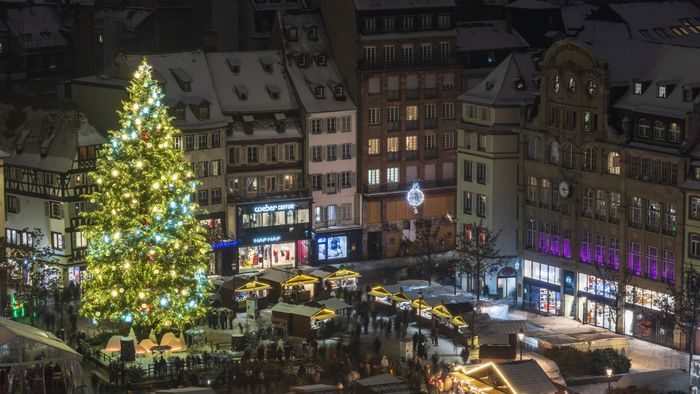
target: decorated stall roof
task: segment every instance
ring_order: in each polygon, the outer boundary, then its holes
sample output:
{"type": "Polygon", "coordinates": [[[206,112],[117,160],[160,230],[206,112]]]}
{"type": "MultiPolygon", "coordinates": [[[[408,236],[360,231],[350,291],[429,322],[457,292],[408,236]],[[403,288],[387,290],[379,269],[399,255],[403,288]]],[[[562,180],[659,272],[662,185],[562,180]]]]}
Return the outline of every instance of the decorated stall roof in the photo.
{"type": "Polygon", "coordinates": [[[234,290],[237,292],[253,292],[263,290],[271,289],[272,287],[268,284],[260,282],[254,280],[244,284],[244,285],[239,287],[234,290]]]}
{"type": "Polygon", "coordinates": [[[328,280],[337,280],[344,279],[355,278],[362,277],[360,276],[362,275],[357,272],[351,270],[345,269],[340,269],[324,277],[323,279],[328,280]]]}
{"type": "Polygon", "coordinates": [[[391,296],[390,299],[398,303],[409,302],[411,302],[411,298],[408,297],[403,291],[399,291],[391,296]]]}
{"type": "Polygon", "coordinates": [[[305,274],[299,274],[286,280],[281,284],[284,286],[291,286],[311,284],[315,283],[320,281],[320,279],[314,276],[309,275],[305,274]]]}
{"type": "Polygon", "coordinates": [[[370,295],[377,297],[388,297],[392,295],[391,292],[390,292],[381,285],[376,285],[372,287],[372,289],[367,293],[370,295]]]}

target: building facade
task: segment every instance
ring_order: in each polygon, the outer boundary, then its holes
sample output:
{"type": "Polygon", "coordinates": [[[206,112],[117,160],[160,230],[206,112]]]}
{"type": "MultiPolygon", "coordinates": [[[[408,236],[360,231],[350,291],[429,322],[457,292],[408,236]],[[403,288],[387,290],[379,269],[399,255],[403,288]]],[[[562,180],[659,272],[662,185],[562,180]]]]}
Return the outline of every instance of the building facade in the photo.
{"type": "MultiPolygon", "coordinates": [[[[271,267],[294,267],[308,262],[309,250],[311,201],[305,177],[304,136],[298,108],[292,88],[285,72],[284,59],[279,51],[257,51],[253,52],[224,52],[207,54],[207,60],[222,113],[233,120],[226,138],[227,216],[228,220],[227,237],[235,241],[235,247],[224,254],[224,266],[229,266],[230,259],[237,272],[256,271],[271,267]]],[[[233,273],[227,269],[223,275],[233,273]]]]}
{"type": "MultiPolygon", "coordinates": [[[[500,232],[497,248],[504,258],[483,280],[490,294],[497,298],[515,298],[518,287],[516,271],[519,266],[517,242],[517,222],[513,220],[517,215],[517,180],[519,145],[517,130],[527,115],[526,106],[534,104],[534,94],[537,90],[535,65],[532,52],[511,54],[477,85],[459,98],[460,120],[458,124],[458,136],[457,157],[458,168],[457,193],[458,199],[456,217],[458,237],[473,237],[480,225],[494,232],[500,232]]],[[[463,276],[462,288],[474,292],[478,284],[475,278],[463,276]]]]}
{"type": "Polygon", "coordinates": [[[668,346],[681,346],[681,340],[671,327],[652,316],[668,298],[671,287],[680,285],[683,257],[687,256],[682,229],[685,224],[686,197],[680,186],[686,182],[690,161],[688,153],[696,143],[687,113],[696,99],[692,89],[677,80],[675,87],[667,81],[672,75],[693,81],[694,73],[681,64],[696,55],[692,49],[630,42],[603,42],[587,45],[571,40],[562,40],[551,46],[542,59],[538,105],[532,109],[537,115],[520,130],[519,213],[519,245],[522,253],[523,307],[536,312],[561,315],[668,346]],[[628,45],[629,53],[619,53],[620,45],[628,45]],[[667,51],[665,56],[651,56],[659,50],[667,51]],[[650,56],[655,59],[655,64],[644,63],[650,56]]]}
{"type": "Polygon", "coordinates": [[[310,261],[316,264],[358,261],[362,256],[361,202],[356,183],[357,159],[356,108],[338,71],[332,54],[321,16],[316,11],[288,12],[278,16],[278,30],[282,39],[287,70],[290,76],[299,105],[305,138],[306,166],[312,191],[313,202],[311,219],[314,235],[311,242],[310,261]]]}
{"type": "Polygon", "coordinates": [[[8,133],[8,146],[11,156],[5,160],[4,169],[5,210],[5,237],[9,246],[32,244],[31,233],[36,228],[43,232],[44,238],[39,247],[48,246],[56,259],[60,274],[59,285],[64,286],[71,282],[79,285],[85,266],[86,239],[77,228],[84,223],[79,214],[89,208],[82,196],[91,192],[93,186],[86,174],[94,169],[98,147],[107,140],[88,121],[85,115],[70,106],[35,106],[15,107],[11,104],[2,104],[2,112],[5,117],[12,112],[21,114],[25,121],[8,133]]]}
{"type": "Polygon", "coordinates": [[[411,241],[415,240],[415,214],[406,201],[406,193],[416,181],[426,195],[421,215],[437,226],[448,241],[444,246],[447,251],[454,246],[454,225],[450,219],[455,209],[455,150],[454,107],[461,87],[461,71],[452,54],[455,47],[456,32],[452,18],[455,6],[454,1],[444,0],[422,5],[409,1],[381,1],[346,0],[318,2],[331,37],[331,43],[339,70],[348,84],[350,93],[358,107],[358,174],[358,182],[362,188],[363,210],[363,255],[371,259],[404,255],[411,241]]]}

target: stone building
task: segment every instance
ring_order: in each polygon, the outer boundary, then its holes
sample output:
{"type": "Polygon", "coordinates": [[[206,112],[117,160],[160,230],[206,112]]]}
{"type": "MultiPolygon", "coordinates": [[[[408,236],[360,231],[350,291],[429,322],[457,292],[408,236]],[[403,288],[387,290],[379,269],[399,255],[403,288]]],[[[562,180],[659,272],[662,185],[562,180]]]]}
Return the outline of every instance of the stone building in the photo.
{"type": "Polygon", "coordinates": [[[450,219],[455,209],[455,147],[454,110],[461,84],[461,70],[453,55],[457,37],[453,17],[456,3],[452,0],[426,2],[402,1],[333,0],[318,2],[331,39],[331,44],[339,70],[347,82],[350,94],[358,108],[358,165],[358,185],[362,184],[363,202],[364,255],[371,259],[397,256],[406,253],[409,242],[415,240],[415,214],[406,201],[407,192],[417,181],[425,194],[421,215],[441,227],[441,232],[449,241],[443,246],[449,250],[454,244],[454,225],[450,219]]]}

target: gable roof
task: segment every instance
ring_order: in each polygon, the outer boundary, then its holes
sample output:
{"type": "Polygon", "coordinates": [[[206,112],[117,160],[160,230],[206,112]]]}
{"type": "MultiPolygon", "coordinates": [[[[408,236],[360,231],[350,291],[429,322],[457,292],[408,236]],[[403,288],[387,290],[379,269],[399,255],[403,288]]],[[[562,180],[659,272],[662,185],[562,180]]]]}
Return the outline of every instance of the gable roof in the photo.
{"type": "Polygon", "coordinates": [[[515,361],[496,364],[491,362],[471,367],[467,365],[461,365],[457,367],[457,373],[465,375],[475,380],[481,385],[486,385],[490,387],[494,387],[493,382],[489,378],[493,373],[500,378],[502,385],[495,387],[502,392],[508,393],[529,394],[546,394],[559,392],[557,386],[553,383],[535,360],[526,360],[524,361],[515,361]]]}
{"type": "Polygon", "coordinates": [[[534,94],[537,90],[536,82],[537,72],[535,68],[535,52],[523,52],[521,53],[511,53],[487,76],[478,84],[460,97],[460,101],[493,106],[519,106],[523,104],[529,104],[534,102],[534,94]],[[519,81],[524,84],[522,90],[517,90],[516,85],[519,81]]]}
{"type": "Polygon", "coordinates": [[[529,46],[526,40],[512,27],[509,32],[505,20],[490,20],[486,21],[478,21],[462,23],[457,26],[456,52],[484,50],[508,49],[519,48],[526,48],[529,46]]]}
{"type": "MultiPolygon", "coordinates": [[[[185,120],[173,120],[173,126],[185,130],[221,127],[227,125],[227,120],[223,115],[219,107],[219,102],[214,91],[214,84],[207,63],[207,59],[201,50],[188,51],[148,55],[147,60],[154,69],[153,77],[164,84],[165,103],[171,107],[183,104],[185,112],[185,120]],[[200,104],[204,99],[209,105],[209,119],[199,119],[192,107],[200,104]],[[181,83],[189,84],[189,91],[183,90],[181,83]]],[[[123,60],[128,66],[130,75],[141,62],[143,55],[122,55],[123,60]]],[[[132,77],[123,74],[122,77],[132,77]]]]}
{"type": "Polygon", "coordinates": [[[232,52],[215,52],[206,54],[208,66],[211,73],[211,78],[215,81],[214,88],[224,114],[270,112],[282,112],[296,110],[297,106],[293,96],[289,82],[284,71],[284,66],[281,53],[275,49],[266,51],[232,52]],[[236,86],[245,85],[248,93],[245,98],[241,98],[236,91],[236,86]],[[241,64],[238,72],[233,72],[229,60],[234,58],[241,64]],[[279,89],[279,95],[276,99],[271,96],[271,91],[279,89]],[[271,69],[270,73],[264,69],[268,64],[271,69]]]}
{"type": "Polygon", "coordinates": [[[365,10],[370,11],[374,10],[407,9],[432,8],[441,7],[455,7],[455,0],[354,0],[355,6],[357,10],[365,10]]]}

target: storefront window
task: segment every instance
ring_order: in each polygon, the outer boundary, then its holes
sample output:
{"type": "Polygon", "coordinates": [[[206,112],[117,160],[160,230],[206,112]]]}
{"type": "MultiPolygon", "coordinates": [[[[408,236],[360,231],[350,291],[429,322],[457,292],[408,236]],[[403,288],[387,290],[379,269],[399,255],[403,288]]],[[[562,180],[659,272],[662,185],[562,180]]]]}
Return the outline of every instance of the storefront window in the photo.
{"type": "Polygon", "coordinates": [[[68,267],[68,279],[69,283],[72,282],[75,284],[77,284],[81,283],[82,276],[82,272],[80,267],[76,266],[72,267],[68,267]]]}
{"type": "Polygon", "coordinates": [[[327,260],[346,258],[347,256],[347,236],[330,236],[330,237],[317,238],[317,242],[318,260],[327,260]]]}
{"type": "Polygon", "coordinates": [[[273,267],[294,265],[296,258],[296,250],[294,241],[288,243],[272,244],[242,247],[239,248],[239,270],[242,271],[258,270],[273,267]]]}
{"type": "Polygon", "coordinates": [[[559,267],[552,266],[528,260],[524,260],[524,266],[523,273],[524,277],[530,278],[545,282],[556,284],[561,284],[561,271],[559,267]]]}
{"type": "Polygon", "coordinates": [[[309,223],[309,217],[308,210],[304,208],[301,209],[277,211],[275,212],[262,212],[246,213],[242,215],[242,223],[244,228],[252,228],[273,226],[309,223]]]}
{"type": "Polygon", "coordinates": [[[672,308],[673,304],[673,297],[667,294],[650,290],[628,285],[627,288],[626,302],[635,305],[655,310],[668,309],[672,308]]]}

